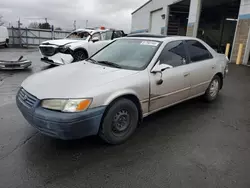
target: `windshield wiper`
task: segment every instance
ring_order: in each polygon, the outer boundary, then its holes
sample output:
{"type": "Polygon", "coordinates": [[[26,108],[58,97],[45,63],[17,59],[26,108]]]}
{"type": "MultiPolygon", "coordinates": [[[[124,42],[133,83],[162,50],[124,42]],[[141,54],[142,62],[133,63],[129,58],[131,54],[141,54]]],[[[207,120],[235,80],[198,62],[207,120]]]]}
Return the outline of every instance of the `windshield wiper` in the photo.
{"type": "Polygon", "coordinates": [[[117,68],[121,68],[121,66],[115,63],[107,61],[97,61],[98,63],[106,65],[117,68]]]}
{"type": "Polygon", "coordinates": [[[87,58],[89,59],[86,59],[86,61],[89,61],[96,64],[99,63],[97,61],[91,58],[87,58]]]}

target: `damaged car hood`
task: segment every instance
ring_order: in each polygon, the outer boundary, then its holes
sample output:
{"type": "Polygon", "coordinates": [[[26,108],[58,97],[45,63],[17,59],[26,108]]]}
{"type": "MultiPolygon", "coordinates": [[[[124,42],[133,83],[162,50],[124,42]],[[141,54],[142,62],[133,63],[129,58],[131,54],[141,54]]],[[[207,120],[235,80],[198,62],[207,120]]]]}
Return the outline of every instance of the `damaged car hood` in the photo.
{"type": "Polygon", "coordinates": [[[43,42],[42,45],[54,45],[61,46],[73,43],[82,42],[80,43],[84,42],[88,42],[84,40],[79,40],[65,39],[61,39],[59,40],[51,40],[43,42]]]}
{"type": "Polygon", "coordinates": [[[90,63],[86,61],[83,61],[64,66],[53,68],[33,75],[27,78],[21,85],[25,90],[33,95],[39,99],[56,98],[77,98],[90,97],[85,95],[90,93],[92,89],[94,90],[104,85],[118,80],[119,79],[125,79],[129,76],[138,72],[139,71],[135,71],[115,68],[104,66],[97,64],[90,63]]]}

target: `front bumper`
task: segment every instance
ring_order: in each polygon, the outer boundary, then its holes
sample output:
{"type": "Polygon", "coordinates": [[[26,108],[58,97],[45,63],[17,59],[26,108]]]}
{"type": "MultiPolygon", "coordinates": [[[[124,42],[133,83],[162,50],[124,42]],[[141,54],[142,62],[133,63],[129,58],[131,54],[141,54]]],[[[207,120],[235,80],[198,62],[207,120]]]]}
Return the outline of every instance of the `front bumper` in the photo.
{"type": "Polygon", "coordinates": [[[25,69],[29,67],[30,65],[31,67],[32,62],[28,60],[12,61],[0,60],[0,69],[7,70],[14,70],[25,69]]]}
{"type": "Polygon", "coordinates": [[[19,109],[25,118],[31,125],[37,129],[43,134],[60,139],[65,140],[79,139],[84,137],[98,134],[99,129],[102,117],[106,107],[100,107],[77,113],[66,113],[49,110],[40,107],[40,100],[37,99],[32,107],[26,105],[24,100],[18,94],[16,98],[16,103],[19,109]]]}
{"type": "Polygon", "coordinates": [[[51,56],[46,56],[42,55],[43,57],[41,58],[41,62],[42,61],[49,64],[56,65],[63,65],[72,63],[74,59],[70,54],[56,53],[55,55],[51,56]]]}

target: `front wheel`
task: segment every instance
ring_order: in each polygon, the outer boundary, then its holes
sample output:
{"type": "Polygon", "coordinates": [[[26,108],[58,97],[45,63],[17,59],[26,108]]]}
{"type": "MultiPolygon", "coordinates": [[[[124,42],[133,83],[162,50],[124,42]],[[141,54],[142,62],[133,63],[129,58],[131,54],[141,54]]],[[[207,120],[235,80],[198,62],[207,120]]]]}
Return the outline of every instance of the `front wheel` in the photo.
{"type": "Polygon", "coordinates": [[[205,96],[206,101],[211,102],[215,100],[216,100],[217,97],[219,93],[221,86],[222,81],[220,77],[217,74],[212,80],[207,90],[206,91],[204,98],[205,96]]]}
{"type": "Polygon", "coordinates": [[[74,62],[76,62],[81,61],[86,59],[87,57],[86,53],[82,50],[76,50],[73,54],[74,62]]]}
{"type": "Polygon", "coordinates": [[[138,122],[139,117],[138,110],[136,106],[131,100],[125,99],[120,99],[116,101],[108,108],[108,109],[105,114],[99,132],[99,136],[106,142],[114,145],[116,144],[120,144],[124,142],[133,134],[136,129],[138,122]]]}

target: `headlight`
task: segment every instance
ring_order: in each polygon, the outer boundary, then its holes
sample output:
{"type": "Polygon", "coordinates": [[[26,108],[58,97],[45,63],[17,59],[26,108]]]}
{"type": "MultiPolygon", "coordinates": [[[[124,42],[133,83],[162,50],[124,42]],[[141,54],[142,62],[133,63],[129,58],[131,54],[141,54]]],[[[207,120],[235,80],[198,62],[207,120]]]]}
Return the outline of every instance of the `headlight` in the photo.
{"type": "Polygon", "coordinates": [[[66,45],[61,47],[60,46],[59,51],[63,53],[67,51],[71,46],[72,45],[66,45]]]}
{"type": "Polygon", "coordinates": [[[68,100],[60,99],[45,99],[47,100],[43,100],[41,104],[42,107],[47,109],[60,111],[65,112],[80,112],[86,110],[87,110],[90,105],[92,101],[92,99],[66,99],[68,100]]]}

